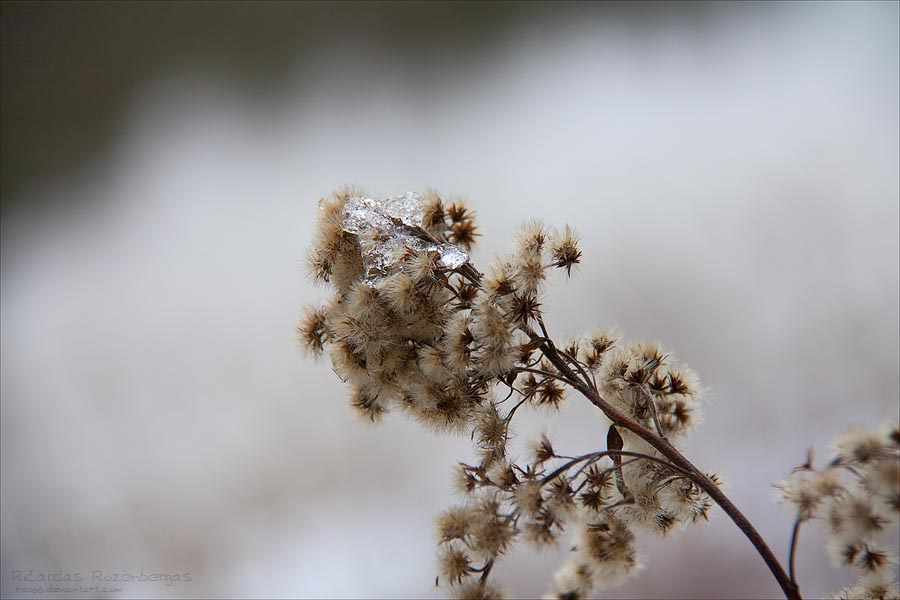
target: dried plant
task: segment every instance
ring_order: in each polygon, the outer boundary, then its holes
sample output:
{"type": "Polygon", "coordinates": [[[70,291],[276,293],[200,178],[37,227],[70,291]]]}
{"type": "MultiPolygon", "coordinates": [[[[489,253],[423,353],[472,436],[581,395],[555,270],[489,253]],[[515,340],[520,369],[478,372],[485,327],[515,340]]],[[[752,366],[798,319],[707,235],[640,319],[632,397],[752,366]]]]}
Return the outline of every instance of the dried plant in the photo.
{"type": "Polygon", "coordinates": [[[814,454],[811,448],[804,464],[794,469],[790,476],[776,486],[779,499],[796,517],[791,537],[789,567],[791,579],[795,580],[794,561],[801,525],[815,519],[823,525],[827,540],[829,553],[835,565],[856,570],[860,578],[855,586],[843,589],[831,597],[846,600],[862,598],[897,598],[900,594],[894,577],[897,560],[884,548],[883,541],[900,511],[900,424],[888,421],[880,429],[871,431],[852,426],[838,438],[834,445],[836,456],[821,469],[814,468],[814,454]]]}
{"type": "Polygon", "coordinates": [[[863,570],[862,582],[839,597],[896,598],[897,589],[890,579],[895,562],[873,539],[897,520],[900,501],[897,425],[883,433],[850,432],[838,444],[838,456],[823,470],[813,469],[812,458],[779,487],[785,503],[798,511],[788,572],[753,526],[721,490],[717,475],[700,470],[679,451],[679,443],[698,424],[701,388],[696,374],[655,343],[624,344],[611,331],[595,331],[570,344],[553,341],[541,313],[544,284],[554,269],[569,275],[582,258],[577,234],[569,227],[554,231],[535,221],[523,226],[511,255],[497,259],[485,276],[472,265],[468,252],[478,236],[473,213],[458,199],[447,201],[434,191],[375,200],[351,187],[320,200],[315,237],[308,260],[313,279],[328,284],[334,292],[324,307],[307,309],[298,330],[301,345],[313,355],[327,355],[336,374],[351,387],[350,404],[366,419],[377,423],[388,410],[401,410],[432,431],[470,434],[477,459],[458,468],[455,483],[467,502],[447,509],[437,518],[439,582],[459,598],[499,598],[505,595],[490,576],[495,564],[519,539],[538,547],[557,544],[564,535],[572,535],[571,553],[555,576],[549,598],[582,599],[629,576],[638,566],[634,532],[647,531],[662,535],[705,519],[717,504],[743,532],[766,563],[788,599],[801,598],[792,565],[800,524],[815,518],[825,522],[839,561],[863,570]],[[609,419],[605,449],[574,457],[559,452],[544,434],[532,442],[527,461],[512,462],[509,457],[510,423],[524,404],[556,410],[570,392],[584,397],[609,419]]]}

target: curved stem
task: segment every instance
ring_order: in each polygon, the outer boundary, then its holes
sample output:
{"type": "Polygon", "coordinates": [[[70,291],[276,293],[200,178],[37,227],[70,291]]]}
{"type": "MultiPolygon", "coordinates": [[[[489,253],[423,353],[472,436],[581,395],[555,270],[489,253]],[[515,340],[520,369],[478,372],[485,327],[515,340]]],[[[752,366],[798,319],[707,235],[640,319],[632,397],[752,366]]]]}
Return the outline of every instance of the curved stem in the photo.
{"type": "Polygon", "coordinates": [[[650,460],[675,471],[680,471],[685,472],[685,470],[675,465],[669,463],[656,457],[641,453],[625,451],[611,450],[597,452],[591,453],[578,457],[572,459],[542,479],[544,483],[550,481],[580,462],[593,459],[598,459],[609,456],[630,457],[639,460],[650,460]]]}
{"type": "Polygon", "coordinates": [[[571,362],[578,370],[581,374],[586,384],[596,390],[596,384],[594,380],[590,377],[583,367],[581,363],[578,359],[567,352],[558,348],[556,350],[571,362]]]}
{"type": "Polygon", "coordinates": [[[790,580],[799,591],[799,586],[796,579],[795,560],[796,549],[797,549],[799,538],[799,533],[800,527],[803,521],[798,514],[793,527],[791,537],[789,556],[789,572],[790,580]]]}
{"type": "Polygon", "coordinates": [[[652,417],[657,432],[663,439],[667,439],[663,431],[659,418],[654,399],[650,393],[641,384],[638,388],[644,397],[649,411],[652,417]]]}
{"type": "Polygon", "coordinates": [[[568,383],[602,411],[616,425],[627,429],[648,443],[674,464],[689,472],[692,478],[726,513],[753,545],[772,573],[788,600],[801,600],[798,588],[760,534],[740,511],[721,490],[716,483],[694,465],[665,439],[642,424],[623,413],[610,404],[589,386],[583,384],[567,363],[556,351],[552,344],[542,343],[540,347],[543,353],[562,375],[569,379],[568,383]]]}
{"type": "Polygon", "coordinates": [[[554,379],[555,379],[567,384],[571,383],[568,378],[559,376],[559,375],[546,371],[539,369],[530,368],[522,367],[518,367],[516,370],[520,372],[524,372],[528,373],[537,374],[554,379]]]}
{"type": "Polygon", "coordinates": [[[485,585],[492,569],[494,564],[494,560],[490,559],[486,564],[481,571],[481,575],[479,581],[479,585],[484,586],[485,585]]]}

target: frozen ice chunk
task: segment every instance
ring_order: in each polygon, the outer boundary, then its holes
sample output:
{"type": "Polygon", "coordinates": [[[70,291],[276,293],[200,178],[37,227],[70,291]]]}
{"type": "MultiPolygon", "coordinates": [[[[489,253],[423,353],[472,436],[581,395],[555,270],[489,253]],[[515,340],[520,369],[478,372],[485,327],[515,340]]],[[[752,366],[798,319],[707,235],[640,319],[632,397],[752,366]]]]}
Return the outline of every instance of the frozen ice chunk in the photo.
{"type": "Polygon", "coordinates": [[[396,219],[409,227],[421,227],[424,214],[424,199],[416,193],[409,192],[404,195],[377,199],[358,197],[349,198],[344,207],[342,228],[349,233],[359,234],[368,229],[379,229],[388,230],[397,226],[396,219]]]}
{"type": "Polygon", "coordinates": [[[374,284],[380,279],[398,272],[401,267],[401,260],[408,250],[432,252],[437,254],[440,264],[450,270],[461,268],[469,259],[469,255],[457,246],[435,240],[421,229],[424,212],[424,199],[418,194],[410,192],[403,195],[379,199],[352,197],[346,201],[342,216],[342,230],[357,236],[365,269],[365,280],[374,284]]]}
{"type": "Polygon", "coordinates": [[[450,269],[457,269],[463,266],[469,259],[469,255],[459,247],[448,243],[438,245],[440,246],[437,249],[440,255],[439,261],[446,267],[450,269]]]}

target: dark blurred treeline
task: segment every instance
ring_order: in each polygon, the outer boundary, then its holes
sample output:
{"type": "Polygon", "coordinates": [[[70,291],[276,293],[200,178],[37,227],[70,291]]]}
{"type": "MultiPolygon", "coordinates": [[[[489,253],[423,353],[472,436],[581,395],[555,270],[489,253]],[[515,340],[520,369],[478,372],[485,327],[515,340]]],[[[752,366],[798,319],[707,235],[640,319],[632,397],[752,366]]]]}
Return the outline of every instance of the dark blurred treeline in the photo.
{"type": "Polygon", "coordinates": [[[116,133],[120,115],[138,84],[174,68],[196,68],[227,75],[261,94],[275,91],[287,68],[315,62],[320,48],[353,39],[376,45],[394,59],[429,76],[428,61],[440,55],[457,63],[474,62],[508,30],[527,22],[538,27],[557,19],[589,18],[625,20],[637,28],[652,28],[654,22],[676,18],[699,23],[718,5],[655,3],[308,2],[2,2],[2,186],[0,194],[4,206],[23,185],[42,175],[98,158],[116,133]]]}

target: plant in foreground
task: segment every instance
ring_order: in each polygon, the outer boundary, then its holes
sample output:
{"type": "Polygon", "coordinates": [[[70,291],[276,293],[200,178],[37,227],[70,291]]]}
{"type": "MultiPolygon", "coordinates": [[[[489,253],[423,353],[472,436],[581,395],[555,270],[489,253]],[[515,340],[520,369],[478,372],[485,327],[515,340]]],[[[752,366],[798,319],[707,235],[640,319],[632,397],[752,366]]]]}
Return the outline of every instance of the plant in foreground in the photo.
{"type": "Polygon", "coordinates": [[[555,576],[549,597],[577,599],[621,581],[638,567],[634,532],[647,531],[662,535],[705,519],[717,504],[745,534],[769,568],[788,599],[800,598],[792,561],[801,524],[814,519],[824,522],[837,561],[861,571],[859,584],[839,593],[839,597],[896,598],[898,593],[892,578],[896,561],[876,542],[900,513],[900,434],[896,423],[876,432],[852,430],[838,441],[836,458],[821,470],[813,467],[812,456],[779,486],[782,501],[797,514],[787,571],[754,527],[720,489],[718,477],[693,465],[677,447],[698,421],[700,388],[695,372],[679,364],[656,343],[623,344],[611,331],[595,331],[563,345],[552,339],[541,313],[542,290],[552,270],[571,271],[581,260],[578,235],[569,227],[553,231],[534,221],[522,227],[511,255],[499,258],[484,275],[471,264],[468,253],[478,235],[473,214],[459,199],[448,203],[434,191],[375,200],[350,187],[320,200],[315,237],[308,259],[313,278],[334,290],[324,307],[307,309],[298,328],[301,345],[313,355],[327,355],[336,374],[351,387],[351,406],[365,418],[377,423],[388,410],[400,409],[433,431],[468,433],[475,444],[476,460],[458,467],[455,483],[467,501],[445,511],[437,518],[439,581],[460,598],[503,598],[503,593],[490,577],[495,562],[520,539],[539,547],[557,544],[564,535],[572,535],[571,553],[555,576]],[[605,448],[576,457],[559,452],[545,435],[533,441],[527,461],[509,460],[510,422],[524,404],[557,409],[570,392],[586,398],[610,420],[605,448]]]}

